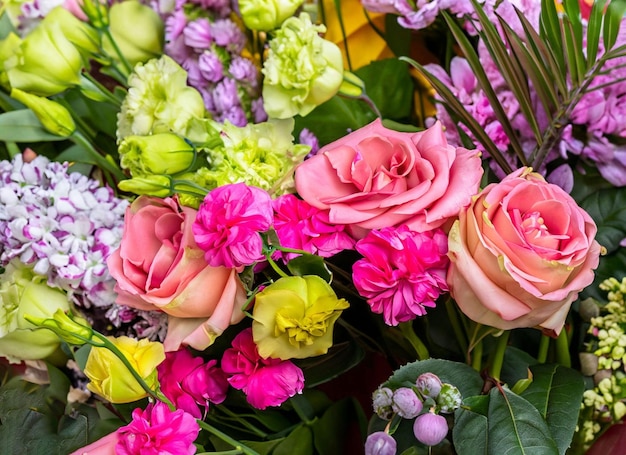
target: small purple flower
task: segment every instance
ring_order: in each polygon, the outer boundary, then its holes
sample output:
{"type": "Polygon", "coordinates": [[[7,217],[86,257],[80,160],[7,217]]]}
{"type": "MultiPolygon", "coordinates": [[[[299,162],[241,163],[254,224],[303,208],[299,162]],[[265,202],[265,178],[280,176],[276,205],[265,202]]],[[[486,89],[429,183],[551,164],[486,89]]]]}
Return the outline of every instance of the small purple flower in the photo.
{"type": "Polygon", "coordinates": [[[200,50],[209,49],[213,42],[211,26],[210,22],[205,18],[201,18],[188,23],[183,32],[185,43],[188,46],[200,50]]]}
{"type": "Polygon", "coordinates": [[[365,443],[365,455],[395,455],[397,450],[397,444],[394,438],[387,433],[379,431],[369,435],[365,443]]]}
{"type": "Polygon", "coordinates": [[[413,428],[416,439],[427,446],[434,446],[442,442],[445,438],[448,432],[448,425],[446,420],[443,416],[429,412],[428,412],[417,417],[414,423],[413,428]]]}
{"type": "Polygon", "coordinates": [[[219,82],[224,76],[224,70],[222,62],[216,53],[211,51],[205,51],[199,56],[198,65],[201,75],[207,80],[214,83],[219,82]]]}
{"type": "Polygon", "coordinates": [[[240,53],[244,46],[246,39],[244,34],[234,22],[229,19],[220,19],[211,24],[211,30],[214,40],[217,45],[225,47],[228,50],[232,52],[240,53]]]}
{"type": "Polygon", "coordinates": [[[251,61],[243,57],[235,56],[231,62],[228,71],[235,80],[245,82],[252,87],[256,87],[258,85],[259,73],[257,69],[251,61]]]}
{"type": "Polygon", "coordinates": [[[311,146],[311,150],[308,155],[304,158],[307,159],[313,156],[318,152],[319,148],[319,142],[315,134],[306,128],[303,128],[300,133],[299,138],[299,143],[311,146]]]}
{"type": "Polygon", "coordinates": [[[423,397],[427,398],[431,398],[435,399],[439,394],[442,388],[442,383],[438,376],[432,373],[428,372],[422,374],[417,378],[416,383],[416,387],[423,397]]]}
{"type": "Polygon", "coordinates": [[[372,402],[374,411],[381,419],[388,420],[393,416],[393,411],[392,407],[393,401],[393,392],[390,388],[386,387],[380,387],[373,392],[372,398],[372,402]]]}
{"type": "Polygon", "coordinates": [[[395,390],[393,394],[392,401],[393,401],[392,406],[393,411],[401,417],[407,419],[412,419],[419,415],[423,408],[423,403],[413,389],[406,387],[402,387],[395,390]]]}

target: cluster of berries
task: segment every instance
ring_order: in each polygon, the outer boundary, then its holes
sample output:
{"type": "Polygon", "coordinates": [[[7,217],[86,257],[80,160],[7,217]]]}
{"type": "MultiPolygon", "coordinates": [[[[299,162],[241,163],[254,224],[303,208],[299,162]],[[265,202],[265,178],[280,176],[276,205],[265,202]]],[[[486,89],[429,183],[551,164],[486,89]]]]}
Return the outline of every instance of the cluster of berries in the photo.
{"type": "Polygon", "coordinates": [[[450,414],[460,407],[462,400],[461,394],[457,388],[451,384],[442,382],[438,376],[429,372],[422,374],[417,378],[414,386],[402,387],[392,390],[388,387],[379,387],[373,394],[373,407],[375,412],[381,419],[389,421],[384,431],[378,431],[369,435],[365,444],[365,455],[395,455],[397,450],[397,444],[391,433],[393,428],[398,426],[391,423],[397,418],[408,419],[415,419],[413,425],[413,431],[417,440],[427,446],[434,446],[442,442],[446,437],[449,430],[447,420],[442,414],[450,414]]]}

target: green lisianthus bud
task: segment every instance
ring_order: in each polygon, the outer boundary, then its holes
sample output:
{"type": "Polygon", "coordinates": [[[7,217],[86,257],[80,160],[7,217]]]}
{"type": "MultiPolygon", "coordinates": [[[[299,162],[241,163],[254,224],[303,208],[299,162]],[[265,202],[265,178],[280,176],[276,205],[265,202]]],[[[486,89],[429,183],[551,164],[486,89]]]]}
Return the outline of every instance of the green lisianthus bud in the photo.
{"type": "Polygon", "coordinates": [[[340,49],[333,43],[322,38],[319,34],[326,30],[323,25],[314,25],[307,14],[303,13],[298,17],[291,17],[283,22],[275,37],[270,42],[270,49],[262,70],[264,76],[262,92],[265,110],[270,118],[288,118],[297,115],[305,116],[316,107],[328,100],[337,93],[343,81],[343,61],[340,49]]]}
{"type": "Polygon", "coordinates": [[[14,50],[13,54],[4,61],[4,65],[11,87],[42,96],[50,96],[61,92],[68,88],[79,85],[81,73],[85,62],[89,54],[98,51],[98,36],[96,30],[92,28],[75,17],[68,11],[61,7],[57,7],[51,11],[33,31],[26,36],[14,50]]]}
{"type": "Polygon", "coordinates": [[[164,175],[152,175],[144,177],[136,177],[131,179],[123,180],[118,183],[118,188],[123,191],[133,193],[139,195],[147,195],[159,197],[166,197],[172,195],[171,182],[171,177],[164,175]]]}
{"type": "Polygon", "coordinates": [[[3,66],[1,62],[4,62],[11,58],[22,41],[16,33],[10,32],[4,39],[0,40],[0,86],[10,91],[10,85],[8,75],[3,66]]]}
{"type": "Polygon", "coordinates": [[[240,13],[246,27],[252,30],[265,31],[270,31],[279,27],[287,18],[291,17],[302,4],[304,0],[240,0],[238,4],[240,13]]]}
{"type": "Polygon", "coordinates": [[[11,97],[19,101],[33,111],[45,129],[51,133],[61,137],[69,137],[76,129],[75,123],[69,111],[62,105],[52,100],[25,92],[19,89],[13,88],[11,92],[11,97]]]}
{"type": "MultiPolygon", "coordinates": [[[[164,25],[158,14],[152,8],[134,0],[128,0],[111,5],[109,12],[109,28],[112,37],[122,54],[131,67],[140,62],[145,62],[162,54],[164,42],[164,25]]],[[[103,47],[107,54],[115,58],[116,53],[112,44],[107,36],[103,40],[103,47]]]]}
{"type": "Polygon", "coordinates": [[[132,176],[137,177],[153,175],[171,175],[186,171],[194,162],[196,153],[193,146],[176,134],[165,133],[146,136],[129,136],[122,140],[119,147],[121,168],[130,170],[132,176]]]}
{"type": "Polygon", "coordinates": [[[46,284],[46,277],[33,273],[32,269],[18,262],[10,262],[0,278],[0,356],[6,357],[12,360],[34,360],[46,358],[56,350],[60,343],[58,337],[49,330],[37,327],[25,319],[25,315],[29,315],[39,318],[50,318],[58,308],[64,311],[69,310],[69,303],[66,294],[62,291],[52,288],[46,284]]]}
{"type": "Polygon", "coordinates": [[[51,330],[61,339],[69,344],[76,345],[82,345],[86,343],[86,340],[90,340],[93,334],[93,329],[89,326],[87,321],[74,315],[70,312],[66,312],[61,309],[57,309],[52,316],[52,318],[42,318],[28,315],[24,315],[25,319],[37,326],[51,330]]]}

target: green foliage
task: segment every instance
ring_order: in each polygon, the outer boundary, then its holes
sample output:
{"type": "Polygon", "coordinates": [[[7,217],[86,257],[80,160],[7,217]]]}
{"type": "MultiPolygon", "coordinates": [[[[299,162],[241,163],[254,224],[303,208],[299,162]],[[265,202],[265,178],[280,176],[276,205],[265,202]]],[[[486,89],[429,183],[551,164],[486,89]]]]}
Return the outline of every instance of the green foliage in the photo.
{"type": "Polygon", "coordinates": [[[11,111],[0,114],[0,141],[11,142],[32,142],[55,141],[61,141],[67,139],[50,133],[46,131],[39,120],[31,109],[21,109],[19,110],[11,111]]]}
{"type": "Polygon", "coordinates": [[[287,267],[292,274],[296,276],[315,275],[319,276],[328,282],[332,281],[332,275],[325,262],[322,257],[310,254],[303,254],[291,260],[287,263],[287,267]]]}

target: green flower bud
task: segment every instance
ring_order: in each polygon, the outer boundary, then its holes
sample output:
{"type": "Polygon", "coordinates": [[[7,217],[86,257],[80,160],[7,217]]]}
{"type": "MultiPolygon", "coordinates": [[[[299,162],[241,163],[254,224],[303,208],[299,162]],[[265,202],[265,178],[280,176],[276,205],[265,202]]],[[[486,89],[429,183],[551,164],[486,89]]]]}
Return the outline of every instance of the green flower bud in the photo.
{"type": "Polygon", "coordinates": [[[92,328],[88,326],[87,321],[74,315],[70,312],[66,312],[61,309],[57,309],[52,316],[52,318],[43,318],[27,315],[24,316],[26,320],[37,326],[50,329],[60,338],[69,344],[76,345],[84,345],[86,341],[91,339],[93,332],[92,328]]]}
{"type": "Polygon", "coordinates": [[[14,87],[11,92],[11,97],[19,101],[33,111],[45,129],[51,133],[61,137],[68,137],[74,132],[76,127],[73,119],[69,111],[62,105],[52,100],[25,92],[14,87]]]}
{"type": "Polygon", "coordinates": [[[26,36],[14,50],[13,54],[4,61],[4,65],[11,87],[42,96],[50,96],[61,92],[70,87],[79,85],[81,73],[85,62],[90,53],[97,52],[98,48],[98,36],[96,30],[92,28],[75,17],[68,11],[61,7],[57,7],[51,11],[33,31],[26,36]]]}
{"type": "MultiPolygon", "coordinates": [[[[7,61],[16,51],[22,41],[16,33],[10,32],[4,39],[0,40],[0,62],[3,62],[7,61]]],[[[10,85],[8,75],[4,68],[4,66],[0,63],[0,86],[10,91],[10,85]]]]}
{"type": "Polygon", "coordinates": [[[50,318],[58,308],[64,311],[69,309],[68,299],[65,293],[46,284],[46,277],[35,274],[31,269],[18,262],[10,262],[0,278],[0,356],[6,357],[12,360],[33,360],[46,358],[56,350],[60,343],[58,337],[49,330],[37,327],[24,318],[26,314],[38,318],[50,318]]]}
{"type": "Polygon", "coordinates": [[[166,197],[172,195],[171,182],[170,177],[165,175],[152,175],[144,177],[136,177],[131,179],[123,180],[118,183],[118,188],[122,191],[133,193],[139,195],[147,195],[159,197],[166,197]]]}
{"type": "Polygon", "coordinates": [[[252,30],[265,31],[270,31],[279,27],[285,20],[293,15],[303,2],[303,0],[265,0],[261,1],[255,0],[240,0],[238,4],[242,18],[246,27],[252,30]]]}
{"type": "MultiPolygon", "coordinates": [[[[113,4],[109,11],[109,29],[113,39],[124,57],[131,67],[140,62],[145,62],[153,58],[159,57],[162,53],[164,42],[164,25],[158,14],[150,7],[134,0],[129,0],[113,4]]],[[[109,38],[105,37],[103,41],[103,47],[106,53],[115,58],[116,54],[114,47],[109,38]]]]}
{"type": "Polygon", "coordinates": [[[129,169],[132,176],[162,175],[167,174],[171,175],[186,171],[194,162],[196,153],[193,146],[176,134],[163,133],[147,136],[128,136],[120,143],[119,150],[122,169],[129,169]]]}
{"type": "Polygon", "coordinates": [[[458,408],[459,408],[462,402],[462,396],[460,392],[456,387],[451,384],[447,383],[443,383],[440,392],[436,399],[437,405],[441,413],[450,413],[454,412],[458,408]]]}

